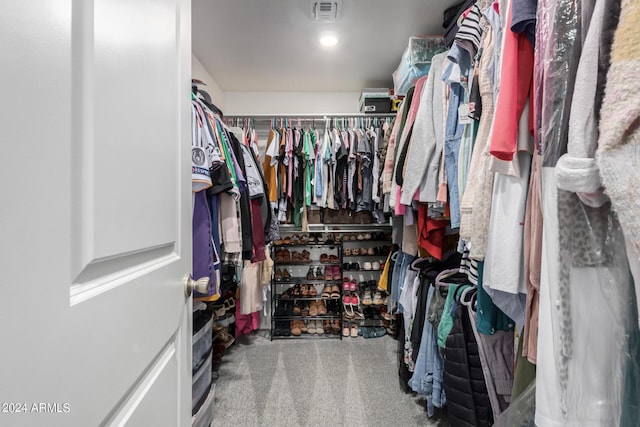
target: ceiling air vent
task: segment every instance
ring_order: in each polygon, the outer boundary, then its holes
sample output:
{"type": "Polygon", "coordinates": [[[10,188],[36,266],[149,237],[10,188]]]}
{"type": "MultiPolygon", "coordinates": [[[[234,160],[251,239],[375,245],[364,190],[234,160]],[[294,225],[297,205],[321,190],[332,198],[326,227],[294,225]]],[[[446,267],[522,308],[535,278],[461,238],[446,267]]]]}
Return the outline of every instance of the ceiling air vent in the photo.
{"type": "Polygon", "coordinates": [[[340,13],[341,6],[340,2],[336,1],[311,1],[311,18],[316,21],[330,22],[337,21],[339,17],[340,13]]]}

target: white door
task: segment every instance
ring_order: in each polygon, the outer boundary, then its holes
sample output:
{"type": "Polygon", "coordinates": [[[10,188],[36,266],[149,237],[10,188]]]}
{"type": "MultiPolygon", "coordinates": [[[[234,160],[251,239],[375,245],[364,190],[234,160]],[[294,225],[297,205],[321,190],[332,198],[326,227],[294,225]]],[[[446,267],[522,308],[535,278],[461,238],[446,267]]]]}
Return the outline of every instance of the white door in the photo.
{"type": "Polygon", "coordinates": [[[189,0],[0,0],[0,405],[0,426],[84,427],[99,426],[189,426],[191,414],[191,304],[184,291],[182,277],[191,270],[190,103],[191,10],[189,0]]]}

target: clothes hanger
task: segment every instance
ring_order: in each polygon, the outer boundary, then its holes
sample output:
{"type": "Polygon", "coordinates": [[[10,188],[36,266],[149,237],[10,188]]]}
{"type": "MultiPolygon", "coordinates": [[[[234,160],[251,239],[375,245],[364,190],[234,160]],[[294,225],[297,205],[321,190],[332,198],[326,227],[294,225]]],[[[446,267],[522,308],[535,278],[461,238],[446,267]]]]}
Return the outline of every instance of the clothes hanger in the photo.
{"type": "Polygon", "coordinates": [[[465,306],[469,306],[472,300],[470,298],[467,302],[466,296],[467,297],[470,293],[472,297],[477,291],[477,288],[474,286],[468,286],[470,287],[464,289],[461,294],[459,298],[460,302],[465,306]]]}
{"type": "Polygon", "coordinates": [[[431,264],[434,260],[434,258],[430,257],[426,257],[424,258],[418,258],[416,259],[410,264],[410,268],[415,271],[419,271],[425,267],[424,263],[431,264]]]}
{"type": "Polygon", "coordinates": [[[436,287],[437,286],[447,286],[447,287],[452,284],[450,283],[444,282],[443,280],[455,274],[459,273],[459,269],[455,269],[443,270],[443,271],[439,273],[435,280],[436,287]]]}

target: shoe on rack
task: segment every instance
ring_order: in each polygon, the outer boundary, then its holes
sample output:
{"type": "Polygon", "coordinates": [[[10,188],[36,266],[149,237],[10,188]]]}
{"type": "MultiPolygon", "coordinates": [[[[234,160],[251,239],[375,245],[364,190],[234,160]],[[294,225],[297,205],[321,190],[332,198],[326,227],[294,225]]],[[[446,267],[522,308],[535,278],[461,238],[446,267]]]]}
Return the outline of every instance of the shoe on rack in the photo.
{"type": "Polygon", "coordinates": [[[323,327],[323,321],[321,320],[316,320],[315,322],[316,334],[321,335],[322,335],[326,332],[325,331],[323,327]]]}
{"type": "Polygon", "coordinates": [[[358,271],[360,270],[360,266],[359,262],[353,262],[355,263],[351,263],[350,269],[354,271],[358,271]]]}
{"type": "Polygon", "coordinates": [[[334,319],[331,325],[331,329],[334,334],[339,334],[340,332],[341,327],[340,326],[340,322],[338,319],[334,319]]]}
{"type": "Polygon", "coordinates": [[[303,298],[308,298],[309,294],[309,285],[303,284],[300,287],[300,296],[303,298]]]}
{"type": "Polygon", "coordinates": [[[365,262],[364,262],[363,266],[363,270],[370,271],[368,270],[372,270],[372,266],[371,262],[367,262],[369,261],[365,262]]]}
{"type": "Polygon", "coordinates": [[[325,253],[324,253],[320,255],[320,262],[324,264],[329,263],[329,255],[325,253]]]}
{"type": "Polygon", "coordinates": [[[353,338],[357,338],[358,336],[358,327],[356,324],[352,324],[350,328],[350,336],[353,338]]]}
{"type": "Polygon", "coordinates": [[[358,281],[355,279],[351,279],[349,283],[349,289],[347,290],[354,292],[358,290],[358,281]]]}
{"type": "Polygon", "coordinates": [[[307,332],[310,334],[316,334],[316,321],[314,320],[310,320],[307,324],[307,332]]]}
{"type": "Polygon", "coordinates": [[[379,271],[381,268],[380,262],[376,261],[375,260],[372,264],[372,270],[374,270],[379,271]]]}
{"type": "Polygon", "coordinates": [[[351,296],[351,306],[354,307],[358,307],[360,302],[359,299],[359,297],[357,293],[352,293],[351,296]]]}
{"type": "Polygon", "coordinates": [[[370,233],[365,233],[363,237],[364,237],[364,240],[371,240],[372,238],[372,234],[370,233]]]}
{"type": "Polygon", "coordinates": [[[331,298],[331,286],[329,285],[325,285],[321,294],[321,298],[323,299],[327,299],[331,298]]]}
{"type": "Polygon", "coordinates": [[[371,291],[368,289],[366,289],[363,294],[363,297],[362,304],[367,306],[372,305],[372,300],[371,291]]]}
{"type": "Polygon", "coordinates": [[[321,300],[317,301],[317,312],[318,316],[322,316],[327,314],[327,308],[324,300],[321,300]]]}
{"type": "Polygon", "coordinates": [[[360,241],[364,240],[364,234],[361,233],[357,235],[357,240],[360,241]]]}
{"type": "Polygon", "coordinates": [[[360,254],[360,249],[358,248],[352,248],[351,252],[353,256],[359,256],[360,254]]]}
{"type": "Polygon", "coordinates": [[[332,328],[332,324],[331,320],[327,319],[326,318],[323,322],[323,328],[324,332],[328,334],[333,332],[332,328]]]}
{"type": "Polygon", "coordinates": [[[291,279],[291,275],[288,269],[283,269],[282,272],[282,279],[285,280],[289,280],[291,279]]]}
{"type": "Polygon", "coordinates": [[[345,337],[349,337],[350,335],[350,324],[346,323],[344,323],[342,331],[342,336],[345,337]]]}
{"type": "Polygon", "coordinates": [[[306,275],[306,278],[309,280],[314,280],[315,278],[314,273],[314,269],[313,267],[309,267],[309,269],[306,275]]]}
{"type": "Polygon", "coordinates": [[[290,327],[291,335],[295,336],[299,336],[301,335],[301,331],[298,325],[298,320],[294,320],[290,322],[290,327]]]}
{"type": "Polygon", "coordinates": [[[382,297],[381,292],[377,291],[376,291],[373,298],[373,305],[382,305],[382,297]]]}
{"type": "Polygon", "coordinates": [[[308,331],[307,324],[302,320],[298,320],[298,326],[302,333],[307,333],[308,331]]]}
{"type": "Polygon", "coordinates": [[[342,267],[336,266],[333,267],[332,280],[337,281],[342,279],[342,275],[341,268],[342,267]]]}
{"type": "Polygon", "coordinates": [[[376,248],[372,247],[369,247],[367,250],[367,255],[375,255],[376,248]]]}
{"type": "Polygon", "coordinates": [[[351,252],[351,248],[344,248],[343,251],[343,255],[346,256],[351,256],[352,250],[351,252]]]}
{"type": "Polygon", "coordinates": [[[277,281],[281,281],[283,277],[283,275],[282,271],[278,268],[275,272],[274,275],[274,279],[277,281]]]}
{"type": "Polygon", "coordinates": [[[336,300],[340,299],[340,288],[338,285],[334,285],[331,287],[330,294],[330,298],[334,300],[336,300]]]}
{"type": "Polygon", "coordinates": [[[309,316],[312,317],[317,317],[318,315],[318,301],[316,300],[314,300],[310,302],[309,307],[309,316]]]}
{"type": "Polygon", "coordinates": [[[293,315],[301,315],[302,305],[299,301],[296,300],[294,303],[293,310],[293,315]]]}
{"type": "Polygon", "coordinates": [[[315,285],[311,284],[309,284],[309,291],[308,289],[309,294],[309,298],[313,298],[317,297],[317,290],[315,285]]]}
{"type": "Polygon", "coordinates": [[[309,314],[309,304],[308,302],[304,302],[301,307],[301,316],[303,317],[307,317],[309,314]]]}
{"type": "Polygon", "coordinates": [[[329,258],[329,263],[334,264],[335,264],[339,262],[339,260],[338,256],[334,255],[330,255],[329,258]]]}

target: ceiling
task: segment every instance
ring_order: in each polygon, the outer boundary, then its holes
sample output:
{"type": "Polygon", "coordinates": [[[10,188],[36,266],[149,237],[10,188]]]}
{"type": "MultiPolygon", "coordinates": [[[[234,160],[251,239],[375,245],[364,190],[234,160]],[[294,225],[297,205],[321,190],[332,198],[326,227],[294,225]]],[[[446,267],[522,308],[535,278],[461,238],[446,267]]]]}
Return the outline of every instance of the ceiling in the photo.
{"type": "Polygon", "coordinates": [[[357,92],[366,87],[393,87],[391,75],[399,63],[411,35],[442,34],[443,11],[457,0],[342,0],[341,16],[337,22],[329,23],[316,22],[311,19],[311,0],[192,0],[192,48],[195,55],[224,91],[304,91],[357,92]],[[318,45],[320,34],[329,30],[339,36],[339,45],[331,50],[318,45]]]}

